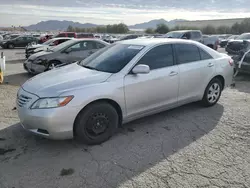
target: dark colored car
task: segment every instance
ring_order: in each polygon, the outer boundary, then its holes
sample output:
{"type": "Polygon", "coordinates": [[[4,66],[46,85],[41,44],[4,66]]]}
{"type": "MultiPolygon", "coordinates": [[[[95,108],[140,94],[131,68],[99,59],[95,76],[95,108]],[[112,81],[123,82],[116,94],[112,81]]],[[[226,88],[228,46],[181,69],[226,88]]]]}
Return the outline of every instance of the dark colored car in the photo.
{"type": "Polygon", "coordinates": [[[24,69],[30,73],[35,74],[41,73],[45,71],[47,71],[54,68],[55,67],[62,66],[73,63],[73,62],[82,60],[99,50],[109,45],[109,44],[103,41],[95,39],[71,39],[53,48],[49,48],[45,51],[42,51],[34,54],[29,57],[27,61],[24,62],[24,69]]]}
{"type": "Polygon", "coordinates": [[[71,38],[66,38],[67,37],[63,38],[54,38],[49,40],[42,44],[40,44],[30,45],[26,46],[25,52],[26,54],[26,58],[27,58],[31,55],[35,53],[36,53],[46,50],[48,48],[59,45],[60,44],[69,40],[71,40],[71,38]]]}
{"type": "Polygon", "coordinates": [[[250,33],[245,33],[241,34],[236,40],[229,41],[227,44],[225,49],[228,53],[229,54],[239,54],[240,51],[246,47],[244,46],[248,43],[244,42],[245,41],[250,40],[250,33]]]}
{"type": "Polygon", "coordinates": [[[16,47],[25,47],[29,44],[32,43],[36,43],[38,42],[37,38],[36,38],[32,36],[20,36],[12,39],[4,40],[0,42],[0,46],[3,48],[7,48],[12,49],[16,47]]]}
{"type": "Polygon", "coordinates": [[[240,35],[233,35],[228,38],[224,39],[222,39],[220,41],[220,47],[224,48],[227,44],[228,42],[233,40],[238,39],[236,38],[240,35]]]}

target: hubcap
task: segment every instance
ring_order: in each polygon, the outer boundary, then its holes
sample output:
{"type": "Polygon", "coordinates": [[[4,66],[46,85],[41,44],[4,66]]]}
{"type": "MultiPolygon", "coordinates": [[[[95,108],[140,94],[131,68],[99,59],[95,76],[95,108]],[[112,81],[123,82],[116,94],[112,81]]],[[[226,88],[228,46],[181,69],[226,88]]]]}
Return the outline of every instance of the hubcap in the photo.
{"type": "Polygon", "coordinates": [[[215,83],[213,83],[210,87],[208,91],[207,97],[209,102],[212,103],[217,102],[215,101],[219,98],[220,92],[220,88],[219,84],[215,83]]]}
{"type": "Polygon", "coordinates": [[[87,122],[86,131],[89,136],[93,138],[94,137],[96,137],[104,133],[108,127],[109,125],[109,120],[106,114],[102,113],[96,113],[89,117],[89,118],[87,122]]]}

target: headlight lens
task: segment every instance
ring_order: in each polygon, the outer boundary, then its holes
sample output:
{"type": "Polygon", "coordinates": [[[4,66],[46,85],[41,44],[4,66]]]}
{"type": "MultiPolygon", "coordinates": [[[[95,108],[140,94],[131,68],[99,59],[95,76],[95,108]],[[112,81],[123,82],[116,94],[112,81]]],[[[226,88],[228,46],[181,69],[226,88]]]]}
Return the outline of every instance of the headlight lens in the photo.
{"type": "Polygon", "coordinates": [[[42,59],[38,59],[33,62],[36,64],[45,64],[47,61],[48,60],[42,59]]]}
{"type": "Polygon", "coordinates": [[[73,96],[69,96],[65,97],[61,97],[49,98],[45,98],[39,99],[35,102],[32,104],[31,109],[39,109],[54,108],[61,107],[67,105],[73,98],[73,96]]]}

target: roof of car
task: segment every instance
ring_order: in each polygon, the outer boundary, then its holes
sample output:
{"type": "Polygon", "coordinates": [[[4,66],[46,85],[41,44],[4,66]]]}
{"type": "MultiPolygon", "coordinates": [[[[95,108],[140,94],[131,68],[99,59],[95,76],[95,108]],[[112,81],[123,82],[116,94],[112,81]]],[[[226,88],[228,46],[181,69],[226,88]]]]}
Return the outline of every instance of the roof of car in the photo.
{"type": "Polygon", "coordinates": [[[124,44],[137,45],[148,46],[157,44],[172,43],[190,43],[195,44],[193,43],[197,44],[197,42],[190,40],[179,39],[169,38],[147,38],[145,39],[140,38],[136,39],[133,39],[129,40],[119,41],[118,43],[124,44]]]}
{"type": "Polygon", "coordinates": [[[51,40],[55,40],[68,39],[72,39],[74,38],[66,37],[60,37],[56,38],[52,38],[51,40]]]}

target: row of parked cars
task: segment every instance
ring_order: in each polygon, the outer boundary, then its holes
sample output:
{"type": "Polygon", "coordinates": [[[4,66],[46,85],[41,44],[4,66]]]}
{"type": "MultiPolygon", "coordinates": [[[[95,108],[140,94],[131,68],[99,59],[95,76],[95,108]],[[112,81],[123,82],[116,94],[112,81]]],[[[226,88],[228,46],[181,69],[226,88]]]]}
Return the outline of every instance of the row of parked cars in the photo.
{"type": "Polygon", "coordinates": [[[200,101],[205,106],[214,106],[219,99],[224,88],[232,84],[233,70],[233,63],[231,58],[225,54],[221,54],[205,45],[201,41],[187,40],[193,38],[185,37],[181,33],[181,37],[170,37],[157,38],[147,37],[118,41],[111,44],[99,39],[90,38],[86,39],[78,39],[65,37],[54,38],[41,45],[31,45],[26,48],[28,59],[24,63],[24,69],[33,74],[42,73],[35,76],[22,85],[17,94],[17,108],[20,121],[23,127],[33,133],[50,139],[65,139],[76,138],[87,144],[99,144],[109,139],[122,124],[138,118],[196,101],[200,101]]]}

